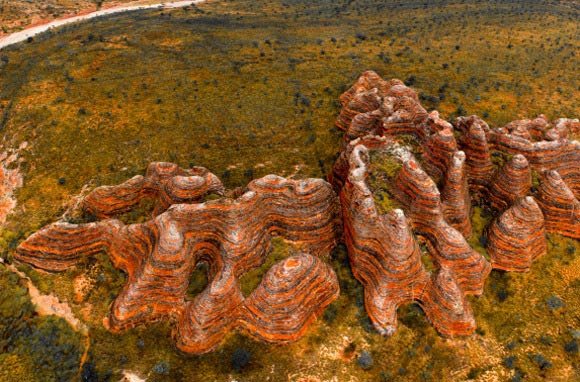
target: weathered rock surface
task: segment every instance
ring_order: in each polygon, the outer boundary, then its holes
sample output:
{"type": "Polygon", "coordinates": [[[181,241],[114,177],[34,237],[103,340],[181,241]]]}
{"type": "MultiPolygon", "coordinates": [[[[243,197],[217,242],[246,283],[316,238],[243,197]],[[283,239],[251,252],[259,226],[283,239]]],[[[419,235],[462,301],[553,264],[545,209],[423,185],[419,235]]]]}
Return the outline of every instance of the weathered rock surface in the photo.
{"type": "Polygon", "coordinates": [[[338,280],[331,267],[316,257],[302,253],[285,259],[273,266],[266,274],[257,289],[245,299],[242,294],[233,269],[226,267],[222,268],[209,287],[186,306],[186,310],[180,317],[174,333],[174,338],[179,349],[185,352],[204,353],[215,349],[232,329],[240,329],[250,336],[260,340],[276,343],[284,343],[294,341],[304,335],[310,325],[339,294],[338,280]]]}
{"type": "Polygon", "coordinates": [[[269,252],[271,235],[278,235],[302,245],[303,249],[318,257],[327,257],[341,236],[340,212],[336,196],[328,183],[318,179],[294,181],[271,175],[249,183],[247,192],[235,200],[225,198],[198,204],[175,204],[165,212],[142,224],[125,225],[114,218],[86,224],[55,223],[30,236],[18,249],[15,259],[49,271],[60,271],[74,265],[83,257],[105,250],[116,267],[128,273],[128,282],[112,305],[108,323],[109,329],[115,332],[148,322],[176,317],[178,322],[174,337],[181,350],[192,352],[207,352],[218,346],[228,330],[238,327],[247,328],[254,335],[265,340],[285,342],[298,339],[315,317],[338,295],[337,279],[328,266],[310,255],[301,255],[286,261],[271,271],[251,297],[245,301],[240,291],[239,278],[248,271],[261,265],[269,252]],[[185,297],[191,275],[199,262],[210,264],[210,282],[207,288],[189,302],[185,297]],[[303,278],[299,284],[292,275],[303,278]],[[242,310],[249,313],[240,316],[242,310]]]}
{"type": "Polygon", "coordinates": [[[117,186],[102,186],[97,188],[85,197],[82,204],[83,208],[97,217],[102,218],[112,217],[133,209],[143,198],[151,198],[156,200],[153,216],[157,216],[173,204],[200,202],[204,195],[212,192],[222,194],[225,190],[220,180],[213,174],[203,167],[194,167],[190,169],[183,169],[175,164],[166,162],[153,162],[148,167],[145,176],[138,175],[127,181],[117,186]]]}
{"type": "MultiPolygon", "coordinates": [[[[433,275],[427,272],[422,262],[418,243],[403,211],[397,208],[383,215],[379,214],[370,191],[365,181],[367,170],[365,159],[368,148],[359,144],[352,150],[350,172],[347,180],[340,194],[343,211],[345,238],[349,253],[353,274],[365,287],[365,306],[374,326],[381,334],[390,335],[397,329],[396,311],[399,306],[415,301],[422,306],[429,319],[441,334],[449,336],[470,334],[476,327],[469,304],[465,298],[466,293],[480,293],[490,267],[480,255],[466,247],[467,257],[457,251],[464,239],[457,231],[441,222],[427,225],[431,235],[443,234],[446,229],[454,231],[457,235],[449,234],[452,239],[432,244],[433,250],[430,255],[438,266],[433,275]],[[456,272],[458,266],[469,270],[470,275],[456,272]],[[481,280],[476,280],[471,275],[479,276],[481,280]],[[461,244],[457,247],[456,239],[461,244]],[[455,274],[462,280],[457,280],[455,274]]],[[[441,215],[436,195],[424,198],[423,208],[432,217],[441,215]]],[[[431,184],[421,186],[421,182],[417,181],[419,193],[435,193],[431,184]]],[[[418,168],[416,162],[410,161],[405,163],[403,168],[414,173],[418,168]]],[[[412,204],[415,199],[409,195],[407,203],[412,204]]],[[[427,177],[422,171],[417,178],[427,177]]]]}
{"type": "MultiPolygon", "coordinates": [[[[0,225],[5,223],[7,217],[13,210],[16,206],[16,199],[14,195],[15,191],[22,186],[22,176],[19,170],[19,165],[18,150],[12,150],[12,152],[5,151],[0,153],[0,225]]],[[[22,145],[24,149],[27,145],[22,145]]]]}
{"type": "Polygon", "coordinates": [[[443,184],[441,194],[443,215],[445,219],[451,226],[459,231],[466,238],[471,237],[473,232],[470,219],[471,215],[471,200],[468,187],[467,176],[465,166],[465,153],[462,151],[456,151],[447,170],[443,184]]]}
{"type": "Polygon", "coordinates": [[[373,200],[372,194],[365,182],[366,172],[366,164],[360,155],[367,153],[367,147],[357,144],[350,159],[351,167],[348,179],[341,191],[340,195],[343,212],[345,239],[353,273],[365,288],[365,307],[376,329],[383,334],[392,334],[397,326],[396,313],[398,306],[416,300],[428,283],[429,278],[421,262],[421,254],[418,243],[414,237],[403,211],[395,210],[388,214],[380,216],[373,200]]]}
{"type": "Polygon", "coordinates": [[[340,190],[346,240],[354,276],[364,285],[366,310],[379,333],[390,334],[396,329],[396,308],[402,304],[417,301],[440,333],[449,336],[471,334],[475,329],[475,321],[465,295],[482,293],[484,282],[492,267],[505,270],[528,271],[532,261],[546,252],[545,232],[556,232],[572,237],[580,237],[580,205],[577,198],[580,191],[580,143],[568,139],[579,132],[578,120],[558,119],[551,124],[544,115],[532,120],[515,121],[502,128],[491,129],[487,123],[477,116],[459,117],[453,127],[435,111],[428,114],[421,106],[415,93],[395,80],[383,81],[374,72],[366,72],[341,98],[348,111],[342,114],[336,124],[346,132],[342,151],[329,178],[336,191],[340,190]],[[380,214],[367,183],[369,151],[388,149],[401,164],[397,174],[386,182],[390,193],[402,208],[380,214]],[[491,265],[465,241],[473,234],[470,220],[472,199],[500,216],[489,229],[488,250],[492,259],[491,265]],[[411,155],[401,155],[397,138],[401,134],[414,136],[420,146],[421,162],[411,155]],[[429,275],[421,261],[421,253],[417,249],[418,240],[424,243],[435,269],[429,275]],[[541,176],[539,189],[534,186],[533,170],[541,176]],[[502,167],[494,163],[493,157],[508,159],[502,167]],[[365,123],[354,122],[363,114],[365,123]],[[382,126],[376,125],[382,115],[382,126]],[[353,107],[352,102],[365,107],[353,107]]]}
{"type": "Polygon", "coordinates": [[[552,170],[545,173],[536,197],[539,205],[544,215],[546,231],[574,238],[580,238],[580,202],[564,181],[557,171],[552,170]]]}
{"type": "Polygon", "coordinates": [[[542,212],[533,197],[529,196],[521,199],[501,215],[497,220],[493,222],[489,232],[487,251],[491,258],[492,267],[506,271],[529,271],[533,260],[547,252],[544,219],[542,212]]]}
{"type": "Polygon", "coordinates": [[[528,271],[535,259],[546,253],[546,231],[580,239],[580,143],[572,139],[580,134],[579,120],[561,119],[551,122],[543,114],[532,120],[513,121],[504,127],[492,128],[478,116],[459,117],[453,125],[441,118],[436,110],[429,113],[420,105],[417,94],[398,80],[386,81],[369,70],[341,97],[342,108],[335,125],[345,132],[340,154],[328,179],[332,186],[321,179],[289,180],[272,175],[251,182],[237,198],[223,198],[203,203],[206,193],[224,194],[222,182],[204,168],[183,169],[169,163],[152,163],[144,177],[138,176],[118,186],[98,188],[86,197],[82,206],[103,221],[85,224],[55,223],[36,232],[19,246],[15,259],[49,271],[61,271],[104,249],[117,267],[128,274],[128,282],[113,304],[106,324],[114,332],[156,320],[172,319],[177,322],[173,335],[177,346],[185,352],[202,353],[215,349],[230,330],[240,330],[260,340],[285,343],[301,337],[313,321],[338,294],[337,276],[323,260],[340,239],[346,242],[353,274],[363,284],[365,308],[375,328],[383,335],[393,334],[397,327],[397,307],[417,301],[437,330],[444,336],[470,335],[477,328],[467,295],[480,295],[491,268],[513,271],[528,271]],[[303,253],[293,255],[276,264],[266,273],[257,289],[245,298],[241,291],[239,277],[265,263],[274,234],[302,245],[303,253]],[[465,240],[474,234],[471,220],[472,201],[497,218],[483,230],[488,232],[487,248],[491,264],[465,240]],[[152,219],[142,224],[125,225],[119,220],[109,218],[133,209],[143,197],[156,200],[152,219]],[[190,301],[185,295],[192,271],[202,262],[209,264],[209,285],[190,301]],[[382,199],[380,212],[372,192],[386,189],[389,199],[382,199]],[[383,161],[384,166],[370,166],[371,157],[383,161]],[[385,183],[369,185],[368,178],[385,183]]]}
{"type": "Polygon", "coordinates": [[[516,154],[502,167],[492,182],[489,194],[489,200],[492,207],[500,211],[503,211],[511,206],[515,201],[528,195],[532,186],[532,177],[529,165],[527,160],[522,154],[516,154]]]}
{"type": "Polygon", "coordinates": [[[468,181],[471,189],[475,192],[480,192],[487,189],[494,173],[494,168],[491,159],[491,152],[488,144],[486,135],[490,129],[486,122],[476,116],[459,117],[456,123],[456,127],[462,134],[458,141],[460,149],[466,154],[466,160],[465,164],[468,175],[468,181]]]}

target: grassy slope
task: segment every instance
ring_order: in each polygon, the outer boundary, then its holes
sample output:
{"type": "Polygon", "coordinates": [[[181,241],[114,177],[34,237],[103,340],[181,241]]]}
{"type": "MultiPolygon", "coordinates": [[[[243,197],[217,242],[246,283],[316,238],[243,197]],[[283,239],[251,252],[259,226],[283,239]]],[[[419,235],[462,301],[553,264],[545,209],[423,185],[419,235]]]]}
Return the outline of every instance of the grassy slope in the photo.
{"type": "MultiPolygon", "coordinates": [[[[386,78],[397,77],[410,83],[423,94],[443,99],[423,102],[451,119],[457,112],[482,115],[494,125],[544,112],[551,118],[580,115],[573,96],[579,89],[580,28],[577,11],[540,2],[498,1],[491,3],[446,1],[444,5],[435,2],[331,1],[273,0],[264,2],[240,1],[210,2],[199,6],[205,13],[178,10],[121,15],[68,28],[0,53],[0,112],[5,146],[16,147],[25,139],[31,146],[23,152],[25,185],[17,195],[20,208],[3,231],[5,258],[20,238],[58,217],[64,204],[85,185],[115,184],[143,171],[149,161],[160,160],[207,166],[233,188],[268,173],[321,177],[329,171],[340,143],[340,134],[331,128],[338,109],[337,98],[365,69],[374,69],[386,78]]],[[[286,348],[255,343],[240,335],[233,335],[219,352],[201,357],[180,355],[172,348],[168,325],[158,324],[113,336],[103,329],[100,321],[123,281],[123,275],[111,268],[104,256],[95,264],[89,263],[60,275],[48,276],[28,271],[44,287],[71,301],[74,311],[91,325],[93,361],[101,377],[126,367],[158,380],[195,379],[261,381],[286,376],[290,380],[312,375],[325,380],[336,374],[341,381],[354,374],[360,380],[460,380],[468,378],[507,380],[518,373],[502,365],[506,356],[518,356],[515,367],[530,380],[568,380],[578,376],[578,355],[565,353],[564,346],[579,329],[578,258],[577,243],[553,238],[554,251],[527,275],[492,273],[485,296],[472,302],[481,330],[472,339],[447,341],[439,337],[414,307],[401,308],[401,328],[391,339],[383,339],[369,328],[362,304],[362,290],[349,273],[344,251],[339,250],[334,265],[341,277],[342,295],[306,338],[286,348]],[[72,278],[87,271],[97,286],[84,303],[73,303],[72,278]],[[236,348],[244,348],[252,354],[251,362],[237,374],[229,363],[236,348]],[[352,359],[361,350],[369,350],[375,365],[365,371],[352,359]],[[567,305],[552,311],[545,301],[554,294],[567,305]],[[540,353],[553,364],[541,369],[535,355],[540,353]],[[153,371],[161,362],[170,365],[167,374],[153,371]],[[554,276],[563,272],[569,275],[565,282],[554,276]]]]}

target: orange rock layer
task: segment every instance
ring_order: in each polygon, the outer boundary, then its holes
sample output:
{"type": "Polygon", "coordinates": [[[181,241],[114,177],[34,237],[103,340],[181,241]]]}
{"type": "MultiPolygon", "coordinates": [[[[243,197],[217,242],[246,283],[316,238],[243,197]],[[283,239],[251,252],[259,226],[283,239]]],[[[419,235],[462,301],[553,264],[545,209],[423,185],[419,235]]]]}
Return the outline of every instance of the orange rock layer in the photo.
{"type": "Polygon", "coordinates": [[[338,294],[336,275],[323,260],[340,239],[347,245],[353,275],[363,284],[365,307],[376,330],[389,336],[397,329],[397,307],[417,301],[437,330],[445,336],[469,335],[477,328],[467,295],[480,295],[491,268],[513,271],[528,271],[534,259],[546,253],[546,231],[580,239],[580,143],[570,138],[580,134],[579,120],[560,119],[550,123],[544,115],[532,120],[514,121],[502,128],[492,128],[478,116],[460,117],[452,124],[439,117],[438,111],[426,112],[415,92],[396,79],[386,81],[370,70],[340,97],[342,108],[335,125],[345,132],[340,155],[327,182],[314,179],[295,181],[271,175],[251,182],[242,196],[201,203],[208,192],[224,194],[222,183],[204,168],[183,169],[168,163],[152,163],[144,177],[138,176],[118,186],[97,188],[83,200],[86,211],[106,220],[85,224],[55,223],[36,232],[19,246],[15,259],[49,271],[61,271],[104,249],[118,268],[126,272],[129,280],[112,306],[106,325],[114,332],[156,320],[172,319],[177,323],[173,335],[176,345],[185,352],[202,353],[215,349],[230,330],[240,330],[260,340],[284,343],[301,337],[312,322],[338,294]],[[264,263],[273,234],[300,244],[304,252],[289,257],[270,268],[255,291],[245,298],[240,291],[240,276],[264,263]],[[388,193],[399,207],[380,214],[367,181],[372,150],[382,150],[398,164],[388,176],[388,193]],[[470,222],[472,202],[483,206],[496,218],[487,230],[491,264],[465,241],[474,233],[470,222]],[[152,219],[142,224],[124,225],[121,221],[110,218],[134,208],[143,197],[156,200],[152,219]],[[190,276],[200,262],[209,264],[209,285],[190,301],[186,297],[190,276]],[[401,134],[413,137],[417,157],[398,139],[401,134]]]}
{"type": "MultiPolygon", "coordinates": [[[[399,306],[415,301],[421,305],[430,320],[441,333],[449,336],[470,334],[475,328],[475,323],[471,309],[459,282],[453,275],[453,262],[443,256],[451,254],[444,250],[433,258],[441,264],[434,276],[427,272],[421,261],[421,253],[418,242],[412,232],[412,228],[402,210],[396,209],[384,215],[380,215],[373,200],[373,196],[366,183],[367,170],[364,157],[368,149],[362,144],[353,148],[350,160],[351,165],[349,175],[340,195],[343,212],[345,238],[354,275],[364,286],[366,310],[374,326],[381,334],[388,335],[393,334],[397,327],[397,318],[396,313],[399,306]]],[[[470,278],[463,278],[462,282],[479,293],[489,269],[488,263],[481,275],[481,282],[475,282],[470,278]]],[[[480,257],[476,252],[470,254],[480,257]]]]}
{"type": "Polygon", "coordinates": [[[154,162],[149,165],[145,176],[138,175],[127,181],[117,186],[106,186],[98,187],[85,197],[82,204],[83,208],[97,217],[102,218],[113,217],[121,213],[129,211],[137,205],[142,198],[151,198],[156,200],[153,216],[157,216],[173,204],[198,202],[207,194],[213,192],[221,195],[225,190],[220,180],[213,174],[203,167],[195,167],[185,170],[175,164],[166,162],[154,162]]]}
{"type": "Polygon", "coordinates": [[[151,220],[142,224],[125,225],[118,220],[110,219],[84,224],[55,223],[36,232],[19,246],[15,259],[49,271],[60,271],[74,265],[83,257],[105,249],[116,268],[127,272],[128,282],[112,305],[108,321],[110,330],[115,332],[148,322],[176,317],[178,322],[174,335],[178,347],[187,352],[201,353],[210,351],[217,347],[229,330],[240,327],[253,336],[272,342],[286,342],[298,339],[314,319],[338,295],[338,284],[332,269],[316,257],[326,258],[342,233],[338,201],[329,184],[319,179],[294,181],[270,175],[249,183],[247,192],[235,200],[225,198],[198,204],[176,204],[151,220]],[[256,291],[245,300],[241,294],[239,277],[264,263],[271,248],[272,235],[279,235],[296,243],[312,255],[303,254],[287,259],[269,271],[256,291]],[[191,275],[200,261],[210,265],[209,286],[190,302],[185,297],[191,275]]]}
{"type": "Polygon", "coordinates": [[[343,148],[329,179],[341,197],[346,241],[354,275],[364,286],[367,311],[378,332],[391,334],[396,326],[396,307],[417,300],[439,333],[449,336],[470,334],[476,327],[465,295],[482,293],[484,282],[492,267],[512,271],[527,271],[536,258],[546,253],[545,232],[553,232],[576,238],[580,237],[580,170],[577,166],[580,156],[580,143],[568,139],[580,131],[579,120],[560,119],[550,123],[544,115],[532,120],[515,121],[502,128],[491,129],[487,123],[477,116],[459,117],[454,126],[441,119],[436,111],[427,113],[419,103],[415,92],[396,80],[384,81],[375,72],[367,72],[342,96],[343,110],[335,124],[346,132],[343,148]],[[389,192],[403,209],[379,214],[366,181],[370,150],[385,150],[402,165],[389,183],[389,192]],[[491,257],[491,265],[464,240],[471,235],[471,199],[488,207],[490,213],[498,216],[489,229],[488,251],[491,257]],[[420,145],[421,163],[409,153],[403,155],[396,137],[402,134],[414,136],[420,145]],[[435,269],[429,274],[421,262],[417,241],[423,242],[435,269]],[[534,187],[533,169],[539,175],[539,187],[534,187]],[[507,159],[503,165],[494,164],[494,157],[507,159]],[[406,243],[404,255],[399,253],[402,242],[406,243]],[[393,256],[402,263],[386,262],[393,256]],[[362,114],[374,118],[358,118],[362,114]]]}
{"type": "Polygon", "coordinates": [[[497,220],[492,223],[489,234],[487,250],[494,268],[509,271],[529,271],[533,260],[547,253],[547,244],[545,238],[545,227],[543,214],[533,197],[528,196],[518,200],[516,204],[503,213],[497,220]]]}

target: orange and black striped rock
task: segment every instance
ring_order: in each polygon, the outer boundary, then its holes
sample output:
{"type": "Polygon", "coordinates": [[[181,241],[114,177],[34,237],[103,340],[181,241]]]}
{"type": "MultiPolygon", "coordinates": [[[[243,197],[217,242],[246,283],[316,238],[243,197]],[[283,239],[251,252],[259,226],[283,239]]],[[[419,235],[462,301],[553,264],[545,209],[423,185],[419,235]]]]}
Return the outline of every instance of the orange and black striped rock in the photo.
{"type": "Polygon", "coordinates": [[[491,270],[491,266],[483,256],[471,248],[461,233],[449,225],[442,217],[427,225],[423,224],[420,228],[417,229],[419,234],[427,239],[425,243],[436,265],[442,268],[446,268],[453,273],[456,281],[464,294],[482,295],[483,291],[484,283],[491,270]]]}
{"type": "Polygon", "coordinates": [[[580,132],[580,120],[576,119],[559,118],[553,122],[554,127],[545,132],[545,140],[557,140],[568,139],[572,136],[577,136],[580,132]]]}
{"type": "Polygon", "coordinates": [[[139,175],[117,186],[102,186],[95,189],[84,198],[82,206],[85,210],[99,218],[113,217],[132,209],[144,198],[155,198],[157,202],[153,214],[155,216],[163,212],[172,204],[200,202],[205,194],[214,192],[221,195],[225,190],[220,180],[213,174],[203,167],[194,167],[186,170],[173,163],[163,162],[153,162],[148,167],[145,177],[139,175]]]}
{"type": "MultiPolygon", "coordinates": [[[[425,238],[429,253],[436,267],[434,280],[426,271],[421,261],[421,253],[416,239],[403,211],[396,209],[382,215],[378,213],[372,194],[366,183],[368,150],[364,145],[359,144],[351,151],[349,176],[340,193],[343,215],[345,238],[354,275],[365,287],[365,307],[374,326],[381,334],[388,335],[393,333],[397,326],[396,310],[399,306],[415,301],[419,302],[437,329],[446,336],[472,334],[475,326],[469,305],[465,299],[465,294],[482,294],[484,281],[491,268],[482,256],[471,249],[461,234],[445,222],[442,215],[438,189],[413,158],[404,162],[395,182],[394,192],[412,220],[412,228],[425,238]]],[[[390,145],[391,141],[382,141],[382,145],[390,145]]]]}
{"type": "Polygon", "coordinates": [[[474,115],[469,117],[459,117],[456,123],[456,127],[460,130],[462,134],[458,140],[459,148],[466,154],[466,160],[465,164],[468,176],[468,182],[472,191],[480,192],[487,189],[495,171],[491,159],[491,152],[488,144],[486,135],[490,129],[486,122],[474,115]]]}
{"type": "Polygon", "coordinates": [[[358,144],[352,151],[349,175],[340,195],[343,212],[345,239],[354,276],[363,284],[364,288],[366,310],[375,328],[383,335],[393,334],[397,326],[397,308],[418,298],[429,281],[429,277],[421,261],[421,254],[418,243],[414,237],[403,211],[396,209],[384,215],[380,215],[373,200],[372,194],[366,183],[367,169],[364,157],[367,153],[367,147],[358,144]]]}
{"type": "Polygon", "coordinates": [[[343,107],[349,103],[356,95],[361,93],[365,93],[373,89],[377,89],[380,94],[384,93],[388,87],[390,87],[389,83],[381,78],[377,73],[371,70],[369,70],[364,72],[352,86],[345,92],[340,96],[340,102],[343,107]]]}
{"type": "Polygon", "coordinates": [[[540,141],[546,139],[546,131],[550,128],[550,124],[548,118],[544,115],[540,115],[533,120],[526,119],[522,120],[516,120],[508,123],[505,127],[509,133],[515,136],[518,136],[531,141],[540,141]]]}
{"type": "Polygon", "coordinates": [[[445,268],[441,268],[436,273],[434,278],[422,295],[420,300],[420,304],[431,322],[440,334],[447,337],[462,336],[472,335],[476,328],[476,324],[471,307],[455,278],[453,272],[445,268]]]}
{"type": "Polygon", "coordinates": [[[430,176],[437,179],[442,179],[445,175],[451,164],[453,156],[458,150],[458,145],[453,133],[453,128],[450,124],[446,122],[447,126],[434,132],[426,137],[423,145],[424,151],[422,157],[425,169],[430,176]]]}
{"type": "Polygon", "coordinates": [[[396,307],[411,301],[418,301],[439,332],[445,335],[463,335],[472,333],[475,328],[474,316],[464,295],[482,293],[484,281],[491,270],[491,265],[464,240],[471,235],[470,190],[479,201],[489,198],[493,207],[502,214],[491,229],[490,247],[495,268],[520,270],[528,269],[531,262],[546,251],[545,231],[559,232],[573,237],[580,235],[574,211],[580,211],[577,198],[580,188],[580,143],[568,139],[578,133],[578,121],[561,119],[550,123],[543,114],[532,120],[515,121],[502,128],[491,129],[487,123],[477,116],[459,117],[454,128],[460,132],[456,140],[453,128],[434,111],[427,115],[413,92],[401,84],[389,87],[374,74],[369,77],[368,73],[342,97],[350,100],[355,93],[381,87],[376,93],[383,101],[379,110],[384,115],[382,129],[376,125],[377,110],[373,110],[373,120],[360,113],[362,122],[346,134],[342,152],[329,178],[341,196],[346,241],[354,275],[364,285],[366,309],[377,330],[386,335],[396,329],[396,307]],[[414,135],[420,144],[421,164],[410,155],[396,155],[402,166],[392,182],[389,192],[403,208],[380,215],[377,211],[371,191],[366,184],[368,150],[397,147],[397,137],[400,133],[414,135]],[[397,273],[402,281],[393,282],[392,272],[399,267],[385,260],[393,253],[399,253],[398,245],[392,246],[394,221],[404,221],[398,234],[410,238],[416,247],[415,235],[424,244],[436,269],[430,277],[418,260],[420,255],[405,246],[408,266],[397,273]],[[539,173],[550,170],[558,170],[564,179],[543,181],[537,194],[538,203],[528,196],[532,190],[532,168],[539,173]],[[496,170],[492,161],[492,155],[513,157],[501,169],[496,170]],[[364,135],[375,134],[392,138],[387,140],[364,135]],[[410,294],[408,280],[413,280],[410,294]],[[546,216],[545,221],[538,205],[546,216]]]}
{"type": "Polygon", "coordinates": [[[388,137],[374,136],[373,135],[355,139],[345,144],[336,161],[331,172],[328,176],[328,181],[334,188],[335,192],[339,193],[347,179],[350,169],[350,163],[349,163],[352,152],[355,147],[359,145],[363,145],[368,148],[371,149],[377,148],[385,146],[387,141],[393,143],[392,139],[388,137]]]}
{"type": "Polygon", "coordinates": [[[372,88],[365,91],[355,93],[343,106],[339,115],[336,120],[336,126],[342,130],[348,131],[353,120],[357,115],[369,113],[379,109],[382,101],[377,88],[372,88]]]}
{"type": "Polygon", "coordinates": [[[244,302],[244,297],[240,288],[240,283],[231,264],[220,264],[217,274],[211,280],[208,286],[198,295],[186,303],[181,312],[177,315],[178,321],[172,332],[172,336],[177,347],[183,352],[200,354],[212,351],[222,343],[226,335],[236,327],[238,309],[244,302]]]}
{"type": "Polygon", "coordinates": [[[580,142],[566,139],[561,139],[550,141],[545,140],[536,142],[532,142],[523,138],[508,134],[506,129],[495,129],[488,134],[489,147],[493,150],[513,155],[520,154],[525,156],[532,168],[539,172],[543,172],[549,170],[561,170],[576,166],[580,159],[580,142]]]}
{"type": "Polygon", "coordinates": [[[46,271],[63,271],[75,265],[85,257],[96,254],[104,250],[108,250],[123,225],[120,221],[113,220],[96,222],[79,225],[63,222],[59,222],[43,228],[29,236],[25,241],[20,244],[15,255],[16,260],[46,271]]]}
{"type": "Polygon", "coordinates": [[[404,162],[402,167],[396,177],[393,187],[392,192],[396,199],[402,204],[409,215],[413,220],[414,228],[421,231],[423,227],[429,226],[435,221],[441,219],[442,213],[440,193],[433,179],[424,171],[416,160],[413,158],[404,162]]]}
{"type": "Polygon", "coordinates": [[[416,92],[404,85],[402,81],[394,79],[389,81],[383,81],[374,71],[366,71],[350,89],[341,96],[342,109],[335,123],[336,127],[346,132],[344,138],[346,143],[351,140],[368,135],[388,135],[411,134],[424,139],[423,132],[420,126],[427,117],[427,111],[421,106],[416,92]]]}
{"type": "Polygon", "coordinates": [[[491,258],[492,268],[507,271],[526,272],[530,270],[531,265],[534,260],[547,252],[547,247],[543,213],[532,196],[522,198],[500,216],[492,225],[489,231],[487,250],[491,258]]]}
{"type": "Polygon", "coordinates": [[[489,200],[492,207],[499,211],[503,211],[510,207],[519,199],[524,197],[529,194],[532,186],[532,176],[530,167],[527,160],[523,155],[517,154],[512,157],[500,170],[492,182],[489,194],[489,200]]]}
{"type": "Polygon", "coordinates": [[[439,190],[434,182],[425,172],[413,158],[404,163],[394,182],[392,193],[403,206],[407,214],[412,220],[412,227],[420,235],[426,238],[426,244],[439,267],[445,267],[454,272],[458,283],[465,294],[482,294],[484,281],[492,268],[482,255],[472,249],[466,241],[463,235],[449,224],[443,217],[442,206],[439,190]]]}
{"type": "Polygon", "coordinates": [[[544,173],[536,197],[538,203],[544,215],[545,227],[547,232],[557,233],[566,236],[580,239],[580,202],[571,190],[560,176],[558,172],[553,170],[544,173]]]}
{"type": "Polygon", "coordinates": [[[580,199],[580,165],[577,166],[563,167],[558,168],[557,170],[559,174],[566,184],[567,186],[572,192],[577,199],[580,199]]]}
{"type": "Polygon", "coordinates": [[[456,151],[453,155],[446,173],[441,192],[442,208],[443,215],[445,219],[451,226],[459,231],[466,238],[472,237],[471,212],[471,203],[465,167],[465,153],[462,151],[456,151]]]}
{"type": "Polygon", "coordinates": [[[318,258],[307,254],[301,253],[287,258],[276,264],[266,273],[258,287],[246,299],[242,295],[238,281],[232,268],[228,266],[222,267],[208,288],[186,304],[186,310],[180,315],[178,324],[173,334],[178,348],[185,352],[194,353],[205,353],[213,350],[222,343],[225,336],[232,330],[241,330],[256,339],[274,343],[285,343],[294,341],[304,335],[312,323],[339,294],[338,279],[330,266],[318,258]]]}
{"type": "Polygon", "coordinates": [[[285,259],[273,266],[266,274],[257,289],[246,299],[244,304],[239,309],[238,318],[239,326],[248,334],[260,340],[270,342],[283,343],[293,341],[303,336],[310,325],[339,294],[339,288],[337,276],[329,265],[316,257],[303,253],[285,259]]]}
{"type": "MultiPolygon", "coordinates": [[[[127,273],[127,283],[113,303],[108,320],[109,329],[115,332],[153,321],[176,318],[180,327],[176,331],[176,342],[183,351],[202,352],[209,351],[218,346],[226,330],[239,321],[236,315],[240,306],[239,277],[263,263],[271,248],[270,242],[272,235],[278,235],[302,245],[303,249],[318,257],[326,257],[341,238],[342,232],[338,200],[330,185],[321,179],[290,180],[271,175],[250,182],[247,192],[235,200],[224,198],[198,204],[174,204],[165,212],[142,224],[123,225],[120,221],[111,219],[85,224],[55,223],[44,228],[31,236],[19,246],[14,259],[51,271],[60,271],[75,264],[84,257],[105,249],[115,266],[127,273]],[[191,275],[198,263],[203,261],[210,264],[211,281],[208,287],[192,301],[186,301],[185,297],[191,275]],[[191,333],[195,338],[178,338],[182,334],[191,333]],[[203,338],[204,345],[199,345],[199,338],[203,338]],[[197,343],[196,348],[188,343],[197,343]]],[[[289,293],[295,293],[292,313],[303,312],[305,317],[286,317],[297,325],[293,335],[287,333],[288,327],[281,329],[280,340],[284,342],[299,338],[306,329],[297,324],[301,320],[306,327],[336,292],[335,284],[329,281],[319,285],[315,283],[308,288],[301,285],[289,293]],[[302,310],[296,310],[296,303],[309,302],[302,310]]],[[[265,325],[262,329],[275,342],[275,330],[265,325]]],[[[306,267],[314,264],[302,259],[295,264],[306,267]]],[[[271,296],[269,304],[283,295],[271,296]]],[[[258,310],[261,306],[257,301],[252,307],[258,310]]]]}
{"type": "Polygon", "coordinates": [[[428,116],[427,112],[420,104],[415,93],[411,90],[403,85],[398,85],[392,88],[394,94],[402,94],[396,97],[392,96],[384,98],[382,109],[384,113],[382,132],[381,130],[379,135],[394,136],[405,134],[416,136],[422,141],[425,137],[421,126],[428,116]]]}

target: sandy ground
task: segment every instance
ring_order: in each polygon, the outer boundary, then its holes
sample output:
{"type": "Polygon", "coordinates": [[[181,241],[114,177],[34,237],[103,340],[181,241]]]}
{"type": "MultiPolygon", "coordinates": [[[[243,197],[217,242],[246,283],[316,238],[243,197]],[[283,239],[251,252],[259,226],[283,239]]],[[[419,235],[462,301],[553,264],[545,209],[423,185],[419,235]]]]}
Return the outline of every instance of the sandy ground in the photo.
{"type": "Polygon", "coordinates": [[[92,12],[81,15],[59,19],[40,25],[33,26],[24,30],[10,34],[0,39],[0,50],[10,45],[25,41],[29,38],[53,28],[72,23],[78,22],[106,15],[137,10],[161,8],[166,9],[184,7],[196,3],[202,2],[205,0],[189,0],[185,1],[171,1],[146,5],[135,5],[115,7],[92,12]]]}

